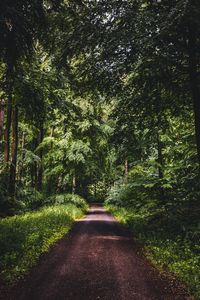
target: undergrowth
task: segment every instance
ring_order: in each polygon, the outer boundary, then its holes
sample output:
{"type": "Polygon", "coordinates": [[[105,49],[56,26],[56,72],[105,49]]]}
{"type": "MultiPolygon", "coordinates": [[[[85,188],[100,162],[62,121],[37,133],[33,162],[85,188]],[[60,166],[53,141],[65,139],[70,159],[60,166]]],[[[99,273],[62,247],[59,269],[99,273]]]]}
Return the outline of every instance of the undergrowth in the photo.
{"type": "Polygon", "coordinates": [[[36,211],[23,213],[25,214],[5,218],[0,220],[0,261],[1,277],[7,284],[11,284],[23,276],[37,261],[41,254],[48,251],[49,247],[68,232],[75,219],[82,217],[87,208],[87,204],[82,200],[71,203],[60,204],[52,206],[44,207],[36,211]]]}
{"type": "Polygon", "coordinates": [[[118,202],[116,195],[113,198],[111,197],[107,199],[105,206],[117,219],[128,226],[134,234],[134,236],[144,247],[146,254],[150,259],[160,270],[169,271],[177,275],[188,287],[190,291],[200,299],[200,234],[199,211],[191,207],[184,206],[177,208],[170,209],[163,206],[159,205],[158,201],[148,200],[142,202],[136,199],[134,203],[133,195],[131,200],[124,205],[119,200],[118,202]]]}

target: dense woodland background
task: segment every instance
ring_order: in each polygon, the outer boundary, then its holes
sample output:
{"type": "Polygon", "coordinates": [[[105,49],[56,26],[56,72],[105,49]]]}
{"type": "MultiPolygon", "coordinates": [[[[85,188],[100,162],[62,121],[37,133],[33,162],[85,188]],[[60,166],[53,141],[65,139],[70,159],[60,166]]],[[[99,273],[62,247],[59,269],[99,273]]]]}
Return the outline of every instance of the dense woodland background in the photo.
{"type": "Polygon", "coordinates": [[[160,267],[169,269],[179,275],[190,287],[191,291],[200,296],[200,225],[199,221],[200,205],[200,80],[199,72],[200,58],[200,2],[196,0],[148,0],[77,1],[6,0],[1,0],[0,9],[0,204],[2,216],[17,214],[33,210],[48,204],[56,204],[54,194],[75,193],[90,201],[102,202],[107,198],[106,205],[112,212],[131,227],[140,241],[144,242],[147,251],[152,260],[160,267]]]}

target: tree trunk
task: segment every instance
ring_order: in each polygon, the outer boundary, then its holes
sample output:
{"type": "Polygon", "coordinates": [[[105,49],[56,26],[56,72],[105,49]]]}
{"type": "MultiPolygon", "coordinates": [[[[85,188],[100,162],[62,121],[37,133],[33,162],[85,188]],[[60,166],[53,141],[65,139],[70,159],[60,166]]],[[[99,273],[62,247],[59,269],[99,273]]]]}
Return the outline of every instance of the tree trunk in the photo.
{"type": "Polygon", "coordinates": [[[164,163],[162,151],[163,149],[162,143],[160,139],[159,133],[158,131],[157,138],[157,143],[158,157],[158,161],[159,165],[158,169],[159,177],[160,180],[163,180],[164,176],[163,171],[163,167],[164,163]]]}
{"type": "MultiPolygon", "coordinates": [[[[31,187],[35,189],[37,189],[37,161],[36,163],[35,161],[31,163],[30,168],[30,175],[31,187]]],[[[37,139],[34,137],[31,142],[31,150],[33,153],[36,149],[38,145],[38,139],[37,139]]]]}
{"type": "Polygon", "coordinates": [[[9,162],[10,156],[10,131],[11,127],[12,111],[12,101],[11,94],[8,98],[7,103],[6,121],[6,125],[4,135],[5,146],[4,147],[4,160],[7,164],[9,162]]]}
{"type": "Polygon", "coordinates": [[[125,182],[127,182],[128,178],[128,171],[129,173],[128,166],[128,161],[126,158],[125,162],[125,166],[124,164],[125,170],[125,182]]]}
{"type": "MultiPolygon", "coordinates": [[[[40,160],[40,165],[38,167],[37,185],[38,192],[39,191],[43,190],[42,189],[43,172],[43,167],[42,163],[43,155],[43,149],[40,149],[39,151],[39,155],[41,162],[40,160]]],[[[42,143],[44,136],[44,129],[43,122],[40,127],[39,140],[39,144],[42,143]]]]}
{"type": "MultiPolygon", "coordinates": [[[[52,127],[51,130],[50,137],[53,138],[54,137],[54,133],[55,127],[52,127]]],[[[51,145],[50,146],[52,150],[53,145],[53,141],[51,141],[51,145]]]]}
{"type": "Polygon", "coordinates": [[[22,135],[21,145],[22,155],[22,159],[20,168],[19,173],[19,182],[21,183],[23,178],[24,172],[24,166],[25,154],[23,150],[24,150],[25,144],[25,132],[23,132],[22,135]]]}
{"type": "Polygon", "coordinates": [[[195,122],[195,133],[196,137],[197,151],[199,165],[200,167],[200,92],[198,84],[198,72],[197,51],[197,34],[196,25],[191,23],[188,27],[188,44],[189,64],[189,69],[190,83],[193,101],[194,112],[195,122]]]}
{"type": "Polygon", "coordinates": [[[0,151],[4,150],[3,149],[3,141],[4,125],[4,115],[5,105],[4,100],[1,100],[0,103],[0,141],[2,144],[0,146],[0,151]]]}
{"type": "Polygon", "coordinates": [[[76,191],[76,177],[74,173],[72,181],[72,193],[74,194],[76,191]]]}
{"type": "MultiPolygon", "coordinates": [[[[47,183],[47,193],[50,194],[51,194],[54,189],[54,182],[53,178],[54,179],[52,175],[51,174],[48,178],[47,183]]],[[[50,137],[53,138],[54,136],[54,131],[55,127],[54,126],[51,128],[50,137]]],[[[53,146],[53,139],[50,144],[50,149],[52,152],[53,146]]],[[[50,161],[49,166],[50,170],[52,167],[52,161],[50,161]]]]}
{"type": "Polygon", "coordinates": [[[18,143],[18,108],[16,104],[13,106],[12,121],[12,155],[10,168],[9,187],[9,193],[10,195],[14,195],[15,194],[16,178],[16,171],[17,161],[18,143]]]}
{"type": "Polygon", "coordinates": [[[163,148],[162,142],[161,142],[159,133],[159,129],[158,128],[157,135],[157,146],[158,154],[158,158],[157,160],[159,165],[158,168],[158,174],[160,183],[159,185],[160,195],[160,199],[163,201],[165,198],[165,191],[162,185],[162,182],[164,178],[163,168],[164,166],[164,160],[162,152],[163,148]]]}

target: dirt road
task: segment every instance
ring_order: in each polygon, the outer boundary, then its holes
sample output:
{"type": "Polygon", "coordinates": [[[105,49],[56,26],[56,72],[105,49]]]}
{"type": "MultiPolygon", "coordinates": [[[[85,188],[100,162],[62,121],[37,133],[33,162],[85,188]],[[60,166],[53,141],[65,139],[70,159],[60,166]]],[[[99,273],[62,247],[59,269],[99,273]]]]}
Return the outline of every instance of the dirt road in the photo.
{"type": "Polygon", "coordinates": [[[158,271],[154,269],[142,254],[140,249],[133,241],[130,233],[99,205],[93,205],[85,218],[76,223],[69,234],[62,239],[45,255],[41,259],[38,265],[32,269],[29,275],[6,295],[4,295],[4,300],[12,299],[13,300],[47,300],[96,300],[100,299],[105,300],[141,300],[164,299],[162,300],[190,299],[179,285],[179,284],[166,278],[161,276],[158,271]]]}

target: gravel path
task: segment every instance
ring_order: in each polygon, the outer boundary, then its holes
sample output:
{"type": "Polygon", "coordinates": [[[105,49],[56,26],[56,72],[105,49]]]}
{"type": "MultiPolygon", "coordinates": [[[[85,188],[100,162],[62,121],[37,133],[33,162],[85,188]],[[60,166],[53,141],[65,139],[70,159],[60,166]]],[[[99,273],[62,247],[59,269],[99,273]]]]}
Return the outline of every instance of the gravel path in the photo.
{"type": "Polygon", "coordinates": [[[121,225],[108,213],[99,205],[92,205],[86,217],[75,224],[70,233],[53,246],[48,253],[42,256],[37,266],[34,267],[24,281],[20,281],[15,287],[0,298],[4,300],[33,300],[95,300],[99,299],[106,300],[148,300],[155,299],[172,300],[181,299],[179,300],[191,299],[177,282],[162,275],[149,263],[131,237],[131,233],[121,225]]]}

